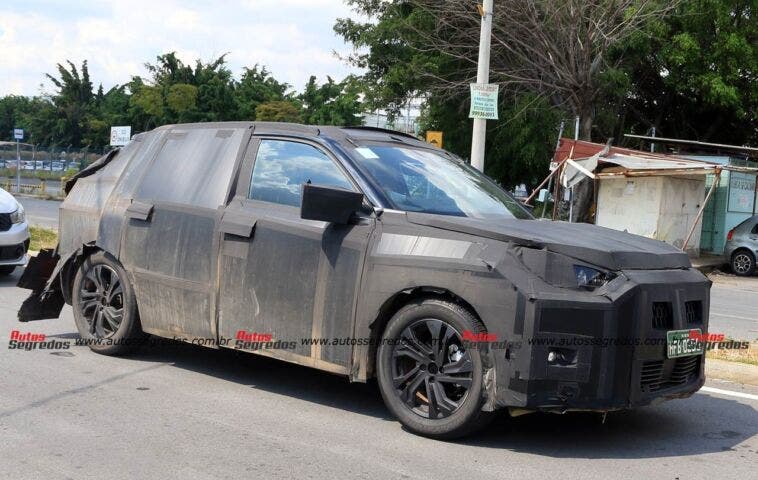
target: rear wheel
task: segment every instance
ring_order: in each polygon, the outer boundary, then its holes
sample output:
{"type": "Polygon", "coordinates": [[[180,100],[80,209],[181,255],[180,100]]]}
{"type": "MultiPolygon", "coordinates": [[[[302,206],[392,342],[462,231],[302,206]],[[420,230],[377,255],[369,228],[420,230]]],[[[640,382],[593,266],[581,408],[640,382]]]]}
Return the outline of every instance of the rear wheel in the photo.
{"type": "Polygon", "coordinates": [[[426,299],[411,303],[398,311],[389,322],[377,353],[377,370],[379,387],[386,405],[404,426],[415,433],[433,438],[446,439],[461,437],[483,426],[491,417],[491,412],[482,412],[483,394],[483,365],[479,349],[465,349],[463,342],[463,331],[480,333],[485,331],[484,327],[469,311],[454,303],[436,299],[426,299]]]}
{"type": "Polygon", "coordinates": [[[97,252],[83,261],[75,277],[72,289],[72,302],[75,320],[80,336],[84,339],[96,340],[88,344],[92,350],[98,353],[109,355],[118,355],[130,351],[143,336],[139,322],[134,291],[123,268],[117,260],[107,253],[97,252]]]}
{"type": "Polygon", "coordinates": [[[14,266],[0,266],[0,276],[6,276],[11,275],[14,271],[16,267],[14,266]]]}
{"type": "Polygon", "coordinates": [[[739,276],[751,276],[754,274],[756,267],[756,262],[754,254],[747,250],[739,250],[732,255],[731,264],[731,268],[734,273],[739,276]]]}

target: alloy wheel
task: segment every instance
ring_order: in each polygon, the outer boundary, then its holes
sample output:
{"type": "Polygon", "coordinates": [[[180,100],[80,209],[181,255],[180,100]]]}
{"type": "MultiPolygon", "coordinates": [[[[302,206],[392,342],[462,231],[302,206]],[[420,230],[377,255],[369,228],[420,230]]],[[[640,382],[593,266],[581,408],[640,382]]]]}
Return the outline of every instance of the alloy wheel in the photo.
{"type": "Polygon", "coordinates": [[[448,323],[438,319],[423,319],[414,322],[403,330],[392,354],[392,378],[396,393],[402,402],[416,414],[429,419],[445,418],[457,411],[466,399],[473,380],[473,366],[470,353],[464,347],[460,333],[448,323]]]}
{"type": "Polygon", "coordinates": [[[733,267],[736,273],[744,274],[750,271],[752,264],[753,260],[748,254],[744,253],[738,253],[734,258],[733,263],[733,267]]]}
{"type": "Polygon", "coordinates": [[[123,319],[124,313],[124,295],[122,283],[116,271],[107,265],[99,264],[92,267],[86,274],[81,284],[79,299],[79,309],[87,323],[90,334],[97,338],[107,338],[116,333],[123,319]]]}

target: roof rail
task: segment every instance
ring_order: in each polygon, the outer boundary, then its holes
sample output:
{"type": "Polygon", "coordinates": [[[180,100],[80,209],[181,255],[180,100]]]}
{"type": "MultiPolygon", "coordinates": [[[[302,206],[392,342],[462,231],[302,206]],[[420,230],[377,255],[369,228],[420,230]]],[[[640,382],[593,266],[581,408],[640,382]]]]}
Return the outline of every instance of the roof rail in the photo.
{"type": "Polygon", "coordinates": [[[418,140],[418,138],[410,134],[385,128],[369,126],[347,126],[341,128],[344,130],[356,130],[373,131],[410,138],[414,140],[418,140]]]}

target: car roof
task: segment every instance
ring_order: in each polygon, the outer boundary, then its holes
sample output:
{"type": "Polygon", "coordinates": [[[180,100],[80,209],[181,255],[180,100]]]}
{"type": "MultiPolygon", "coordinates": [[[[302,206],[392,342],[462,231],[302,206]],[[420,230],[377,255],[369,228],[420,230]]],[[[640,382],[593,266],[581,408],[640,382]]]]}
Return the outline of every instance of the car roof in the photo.
{"type": "Polygon", "coordinates": [[[420,147],[437,149],[433,145],[426,143],[407,133],[378,127],[366,126],[317,126],[294,123],[257,121],[249,122],[219,122],[176,124],[164,125],[154,130],[192,129],[197,128],[237,128],[252,129],[254,135],[279,135],[329,138],[338,142],[346,141],[350,143],[371,142],[398,142],[416,145],[420,147]]]}

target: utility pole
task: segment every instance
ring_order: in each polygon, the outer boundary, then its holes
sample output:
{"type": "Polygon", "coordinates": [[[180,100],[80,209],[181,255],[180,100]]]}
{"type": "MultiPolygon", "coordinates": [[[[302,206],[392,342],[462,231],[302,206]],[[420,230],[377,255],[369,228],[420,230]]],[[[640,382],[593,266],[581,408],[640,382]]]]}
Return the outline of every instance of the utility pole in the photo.
{"type": "Polygon", "coordinates": [[[20,172],[21,168],[20,147],[20,142],[24,137],[24,133],[23,129],[15,128],[13,130],[13,135],[16,142],[17,157],[16,162],[16,192],[19,193],[21,192],[20,187],[20,172]]]}
{"type": "MultiPolygon", "coordinates": [[[[573,223],[574,191],[574,187],[572,186],[569,190],[569,223],[573,223]]],[[[578,141],[579,137],[580,121],[580,117],[577,115],[575,119],[575,123],[574,138],[575,142],[578,141]]]]}
{"type": "Polygon", "coordinates": [[[17,188],[16,189],[16,193],[20,193],[21,192],[20,187],[20,172],[21,168],[20,149],[20,141],[17,137],[16,140],[17,150],[17,154],[16,183],[17,188]]]}
{"type": "MultiPolygon", "coordinates": [[[[489,83],[489,73],[491,38],[492,22],[493,18],[494,0],[483,0],[483,5],[480,11],[482,17],[478,58],[477,84],[485,84],[489,83]]],[[[484,171],[485,142],[486,136],[486,119],[475,118],[473,122],[473,129],[471,153],[471,165],[480,171],[484,171]]]]}

